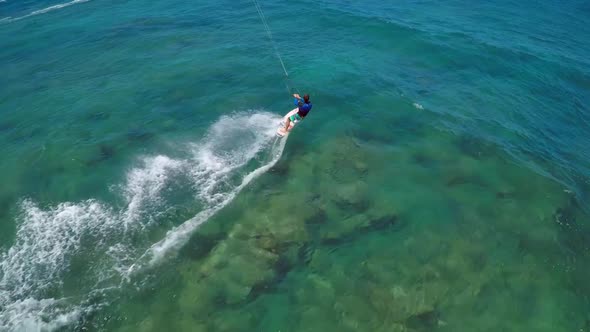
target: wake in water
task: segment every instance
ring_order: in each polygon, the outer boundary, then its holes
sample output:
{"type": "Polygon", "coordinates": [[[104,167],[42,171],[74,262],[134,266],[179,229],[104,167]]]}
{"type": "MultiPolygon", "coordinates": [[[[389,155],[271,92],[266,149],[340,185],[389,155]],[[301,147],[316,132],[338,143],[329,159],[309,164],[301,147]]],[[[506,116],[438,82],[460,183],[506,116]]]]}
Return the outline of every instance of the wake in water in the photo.
{"type": "Polygon", "coordinates": [[[118,208],[97,200],[88,200],[76,203],[66,202],[44,209],[28,199],[21,203],[17,234],[14,245],[0,256],[0,331],[46,331],[73,324],[87,313],[105,304],[105,293],[115,291],[131,276],[157,263],[183,245],[198,227],[234,199],[237,194],[255,178],[270,169],[281,156],[286,140],[277,138],[275,133],[280,117],[269,113],[255,113],[221,117],[209,130],[206,136],[197,144],[186,144],[186,158],[176,159],[161,155],[143,158],[140,166],[128,171],[125,183],[114,188],[123,198],[123,208],[118,208]],[[188,191],[201,209],[195,216],[171,229],[156,243],[150,242],[148,234],[158,228],[158,219],[169,207],[167,193],[177,191],[181,183],[188,184],[188,191]],[[70,277],[85,282],[73,282],[70,277]]]}
{"type": "MultiPolygon", "coordinates": [[[[1,19],[0,18],[0,23],[3,22],[12,22],[17,21],[33,16],[50,12],[59,9],[73,5],[90,1],[91,0],[74,0],[70,2],[53,5],[45,8],[33,11],[25,15],[17,17],[5,17],[1,19]]],[[[1,3],[5,0],[0,0],[1,3]]]]}

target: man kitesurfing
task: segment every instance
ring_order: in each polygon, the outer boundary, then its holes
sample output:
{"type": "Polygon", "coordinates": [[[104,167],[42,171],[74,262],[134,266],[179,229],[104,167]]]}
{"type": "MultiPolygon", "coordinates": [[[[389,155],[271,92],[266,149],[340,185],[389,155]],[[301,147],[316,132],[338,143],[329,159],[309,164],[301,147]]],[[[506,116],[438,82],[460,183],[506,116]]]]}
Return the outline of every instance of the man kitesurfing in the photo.
{"type": "Polygon", "coordinates": [[[295,97],[294,103],[297,107],[285,115],[284,120],[284,127],[281,125],[277,131],[278,136],[283,136],[287,134],[294,126],[298,122],[305,118],[313,106],[311,102],[308,94],[304,95],[303,98],[298,94],[293,94],[294,99],[295,97]]]}
{"type": "MultiPolygon", "coordinates": [[[[282,137],[288,134],[295,124],[303,119],[308,114],[312,107],[309,95],[305,94],[303,98],[297,93],[292,95],[295,97],[295,104],[297,108],[288,113],[283,117],[283,121],[277,130],[277,135],[282,137]]],[[[280,53],[276,44],[274,41],[273,36],[265,16],[261,7],[257,0],[252,0],[270,41],[274,49],[276,55],[279,60],[287,81],[289,80],[289,75],[280,53]]],[[[287,83],[287,89],[290,90],[288,83],[287,83]]]]}

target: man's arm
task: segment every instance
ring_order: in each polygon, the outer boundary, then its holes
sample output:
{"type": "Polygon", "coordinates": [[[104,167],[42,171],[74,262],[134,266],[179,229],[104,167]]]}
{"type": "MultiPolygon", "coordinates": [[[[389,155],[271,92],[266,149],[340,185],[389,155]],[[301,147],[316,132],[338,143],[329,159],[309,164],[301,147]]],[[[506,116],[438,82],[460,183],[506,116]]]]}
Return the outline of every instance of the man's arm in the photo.
{"type": "Polygon", "coordinates": [[[295,98],[294,102],[295,106],[299,107],[303,105],[303,101],[299,94],[293,94],[293,98],[294,96],[295,98]]]}

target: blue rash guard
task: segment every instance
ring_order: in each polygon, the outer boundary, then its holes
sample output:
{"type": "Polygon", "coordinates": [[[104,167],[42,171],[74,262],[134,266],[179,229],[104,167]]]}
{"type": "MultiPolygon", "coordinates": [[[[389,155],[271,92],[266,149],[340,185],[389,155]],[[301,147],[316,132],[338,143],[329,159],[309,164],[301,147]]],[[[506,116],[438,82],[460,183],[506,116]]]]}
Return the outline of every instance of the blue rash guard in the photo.
{"type": "Polygon", "coordinates": [[[301,98],[295,98],[294,102],[297,107],[298,105],[298,112],[297,114],[302,118],[304,118],[309,112],[312,108],[312,106],[311,102],[305,103],[303,99],[301,98]]]}

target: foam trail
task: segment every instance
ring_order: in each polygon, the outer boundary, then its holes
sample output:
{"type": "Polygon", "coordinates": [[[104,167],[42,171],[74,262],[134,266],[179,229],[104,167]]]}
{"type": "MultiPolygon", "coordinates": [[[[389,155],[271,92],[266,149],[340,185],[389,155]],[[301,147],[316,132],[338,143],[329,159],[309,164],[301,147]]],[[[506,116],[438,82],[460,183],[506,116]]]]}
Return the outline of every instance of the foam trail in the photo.
{"type": "Polygon", "coordinates": [[[159,207],[160,193],[168,184],[169,176],[182,167],[183,162],[163,156],[142,158],[142,165],[129,171],[122,192],[128,204],[124,210],[118,211],[98,200],[88,200],[76,203],[66,202],[44,210],[29,199],[21,202],[18,228],[14,243],[8,251],[0,254],[0,331],[52,331],[77,322],[80,316],[94,309],[81,304],[96,288],[82,291],[78,299],[55,298],[46,296],[47,292],[52,293],[62,287],[63,277],[67,273],[71,258],[80,252],[90,250],[96,259],[80,273],[79,278],[89,278],[98,284],[119,280],[121,275],[121,266],[127,268],[143,250],[134,247],[134,242],[125,241],[125,234],[140,234],[145,228],[141,215],[146,206],[159,207]]]}
{"type": "MultiPolygon", "coordinates": [[[[59,9],[71,6],[76,4],[83,3],[90,1],[91,0],[73,0],[73,1],[65,3],[55,5],[51,6],[38,10],[32,12],[28,14],[18,17],[12,18],[14,17],[6,17],[2,19],[0,19],[0,22],[12,22],[21,20],[29,17],[38,15],[53,11],[59,9]]],[[[2,0],[0,0],[1,3],[2,0]]]]}
{"type": "Polygon", "coordinates": [[[268,170],[280,159],[287,139],[279,139],[276,135],[276,128],[281,118],[269,113],[261,112],[247,115],[241,114],[221,117],[219,121],[212,125],[204,140],[198,145],[193,146],[193,158],[189,163],[197,195],[204,205],[204,209],[192,218],[168,232],[164,238],[150,247],[125,273],[127,277],[147,266],[155,264],[163,259],[168,252],[173,252],[186,243],[192,233],[203,223],[234,199],[237,194],[254,179],[268,170]],[[247,164],[261,157],[269,160],[247,174],[240,176],[240,172],[247,164]],[[234,185],[236,174],[240,182],[234,185]]]}
{"type": "Polygon", "coordinates": [[[245,118],[241,115],[224,116],[211,127],[203,143],[193,147],[194,151],[192,160],[194,164],[192,175],[198,198],[208,205],[215,205],[223,200],[228,190],[223,187],[234,172],[253,160],[261,151],[265,150],[275,137],[276,127],[279,119],[268,113],[255,113],[245,118]]]}
{"type": "Polygon", "coordinates": [[[111,229],[116,228],[112,211],[97,201],[89,200],[77,204],[63,203],[45,212],[28,199],[21,203],[22,214],[14,245],[6,252],[1,255],[0,270],[0,330],[5,331],[50,331],[75,320],[81,309],[65,299],[42,298],[44,293],[60,287],[63,274],[67,270],[70,256],[81,248],[82,240],[91,236],[101,238],[108,238],[111,229]]]}
{"type": "Polygon", "coordinates": [[[17,233],[16,242],[2,257],[0,268],[3,274],[0,284],[0,289],[12,289],[12,296],[26,297],[34,290],[39,291],[52,286],[52,281],[56,279],[66,266],[65,261],[68,254],[78,249],[83,236],[101,228],[106,231],[109,225],[112,215],[109,209],[98,202],[91,200],[77,204],[63,203],[48,211],[43,211],[32,202],[27,200],[22,203],[21,207],[23,211],[23,222],[17,233]]]}
{"type": "Polygon", "coordinates": [[[166,185],[171,174],[180,169],[183,165],[182,161],[175,160],[166,156],[158,155],[160,156],[145,158],[142,160],[144,167],[140,168],[136,168],[129,172],[127,176],[127,182],[123,190],[128,205],[127,209],[124,213],[124,226],[126,230],[129,228],[130,224],[136,221],[141,213],[146,201],[149,201],[151,205],[159,203],[159,194],[166,185]]]}
{"type": "Polygon", "coordinates": [[[232,191],[220,202],[216,205],[208,209],[201,212],[181,225],[170,231],[166,234],[165,238],[151,246],[151,248],[145,253],[150,257],[150,265],[158,263],[167,253],[178,249],[183,246],[187,242],[191,235],[200,225],[233,200],[241,190],[249,184],[253,180],[273,167],[280,158],[284,149],[286,143],[286,139],[280,139],[279,145],[274,156],[270,162],[258,168],[244,177],[241,184],[232,191]]]}
{"type": "Polygon", "coordinates": [[[53,331],[69,325],[73,323],[79,318],[82,313],[82,309],[78,307],[64,309],[59,307],[60,301],[52,299],[45,299],[39,300],[29,298],[14,303],[5,309],[3,315],[11,318],[6,325],[4,321],[2,325],[4,331],[53,331]]]}
{"type": "Polygon", "coordinates": [[[126,181],[114,189],[119,189],[123,200],[120,209],[94,199],[74,203],[68,202],[44,209],[30,200],[22,200],[15,243],[6,252],[0,253],[0,331],[52,331],[77,324],[82,317],[108,303],[107,299],[99,300],[95,297],[107,289],[118,290],[131,273],[147,268],[184,244],[198,227],[234,199],[245,186],[272,167],[279,160],[287,139],[278,139],[275,133],[280,117],[269,113],[252,112],[224,116],[214,123],[199,144],[189,145],[188,158],[174,159],[163,155],[140,158],[140,165],[127,172],[126,181]],[[203,208],[198,214],[171,230],[159,242],[153,243],[147,235],[159,226],[152,222],[167,204],[168,194],[178,189],[174,177],[184,181],[182,186],[188,185],[203,208]],[[61,296],[74,257],[86,259],[76,263],[76,277],[86,280],[88,288],[79,290],[74,299],[61,296]]]}

